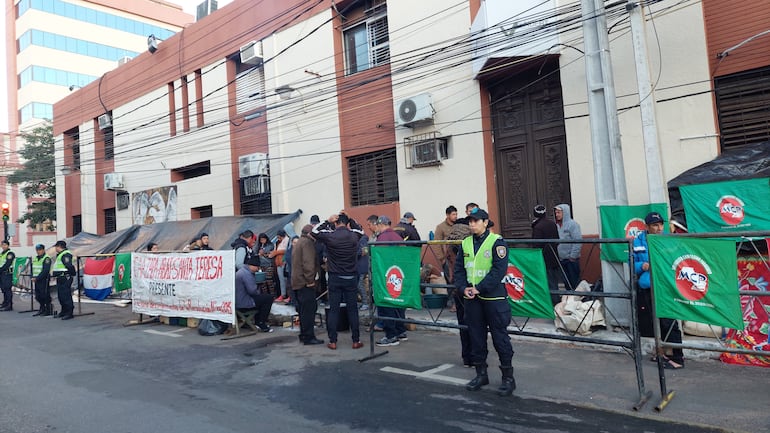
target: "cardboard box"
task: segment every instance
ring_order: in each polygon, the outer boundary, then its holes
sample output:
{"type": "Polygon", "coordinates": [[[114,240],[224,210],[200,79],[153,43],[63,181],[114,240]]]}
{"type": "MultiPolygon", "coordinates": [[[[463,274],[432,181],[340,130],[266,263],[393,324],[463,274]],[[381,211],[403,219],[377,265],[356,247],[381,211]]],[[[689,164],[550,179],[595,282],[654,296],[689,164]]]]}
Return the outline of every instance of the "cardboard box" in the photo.
{"type": "Polygon", "coordinates": [[[190,328],[197,328],[200,322],[200,319],[194,318],[188,318],[187,321],[187,327],[190,328]]]}

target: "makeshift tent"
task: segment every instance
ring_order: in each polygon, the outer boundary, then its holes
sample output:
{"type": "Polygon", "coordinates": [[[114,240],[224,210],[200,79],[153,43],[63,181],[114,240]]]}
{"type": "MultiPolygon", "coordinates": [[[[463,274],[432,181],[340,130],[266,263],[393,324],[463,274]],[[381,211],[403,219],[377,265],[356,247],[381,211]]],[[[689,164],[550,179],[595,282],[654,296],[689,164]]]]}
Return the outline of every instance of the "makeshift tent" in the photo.
{"type": "Polygon", "coordinates": [[[160,251],[179,251],[204,232],[209,235],[210,245],[213,249],[231,249],[230,244],[244,231],[248,229],[256,234],[265,233],[272,239],[280,229],[296,220],[303,211],[299,210],[290,214],[277,214],[219,217],[213,217],[184,221],[175,221],[145,225],[135,225],[120,231],[101,236],[83,232],[67,240],[69,250],[76,256],[85,256],[123,252],[145,251],[147,244],[154,242],[158,244],[160,251]]]}
{"type": "Polygon", "coordinates": [[[684,172],[668,182],[668,188],[672,218],[678,222],[686,225],[686,218],[683,203],[679,189],[680,186],[732,180],[770,177],[770,141],[749,145],[734,149],[728,149],[714,159],[684,172]]]}

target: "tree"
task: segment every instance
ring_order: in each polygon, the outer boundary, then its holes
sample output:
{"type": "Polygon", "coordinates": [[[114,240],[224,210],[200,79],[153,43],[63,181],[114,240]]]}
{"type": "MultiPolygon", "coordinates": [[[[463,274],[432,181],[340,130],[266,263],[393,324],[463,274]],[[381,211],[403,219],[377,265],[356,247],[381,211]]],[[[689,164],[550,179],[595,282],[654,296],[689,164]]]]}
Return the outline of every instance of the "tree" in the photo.
{"type": "Polygon", "coordinates": [[[22,223],[27,222],[30,227],[40,224],[46,226],[48,230],[55,231],[56,208],[55,204],[56,190],[55,182],[54,141],[51,122],[47,122],[29,132],[20,134],[26,144],[17,151],[24,161],[21,168],[8,175],[8,183],[21,185],[21,191],[27,198],[36,199],[28,206],[26,211],[17,222],[22,223]]]}

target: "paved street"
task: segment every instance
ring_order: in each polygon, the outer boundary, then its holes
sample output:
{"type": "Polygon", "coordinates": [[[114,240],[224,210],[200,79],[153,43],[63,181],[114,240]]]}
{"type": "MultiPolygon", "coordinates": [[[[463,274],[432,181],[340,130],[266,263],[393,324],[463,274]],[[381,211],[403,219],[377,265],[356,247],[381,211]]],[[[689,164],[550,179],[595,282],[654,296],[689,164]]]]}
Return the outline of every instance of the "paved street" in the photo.
{"type": "MultiPolygon", "coordinates": [[[[768,379],[766,370],[724,366],[713,362],[693,362],[669,379],[671,388],[682,390],[663,414],[654,414],[651,403],[637,414],[630,411],[637,390],[629,356],[561,345],[514,341],[517,388],[514,399],[498,398],[493,392],[499,382],[499,370],[490,368],[492,385],[477,393],[467,393],[461,385],[473,372],[456,364],[457,337],[445,332],[411,331],[409,341],[390,349],[387,355],[362,363],[356,360],[369,354],[369,344],[362,350],[350,350],[348,333],[340,335],[340,349],[333,353],[324,346],[306,347],[296,344],[296,333],[287,329],[228,341],[198,335],[194,329],[157,325],[124,327],[120,324],[133,317],[129,308],[86,305],[85,310],[97,313],[67,322],[12,312],[0,315],[2,367],[0,375],[0,433],[58,432],[86,433],[193,432],[434,432],[695,432],[724,431],[705,424],[731,431],[768,431],[768,393],[741,395],[741,389],[768,379]],[[723,369],[733,376],[720,384],[719,370],[723,369]],[[735,368],[741,369],[740,380],[733,379],[735,368]],[[672,420],[685,420],[689,425],[677,424],[672,420]]],[[[653,364],[646,362],[647,385],[657,393],[653,364]]]]}

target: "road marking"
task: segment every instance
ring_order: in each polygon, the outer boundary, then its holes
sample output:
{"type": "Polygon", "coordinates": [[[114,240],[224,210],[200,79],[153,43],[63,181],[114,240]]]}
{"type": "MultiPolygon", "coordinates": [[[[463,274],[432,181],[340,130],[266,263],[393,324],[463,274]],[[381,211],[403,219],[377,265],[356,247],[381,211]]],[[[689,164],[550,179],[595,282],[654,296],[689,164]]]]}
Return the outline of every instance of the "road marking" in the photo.
{"type": "Polygon", "coordinates": [[[154,335],[158,335],[170,337],[182,337],[182,335],[177,334],[179,333],[187,330],[187,328],[183,328],[178,330],[173,331],[165,332],[154,330],[144,330],[143,332],[149,333],[154,335]]]}
{"type": "Polygon", "coordinates": [[[452,364],[443,364],[435,368],[422,372],[403,369],[392,367],[382,367],[380,371],[398,374],[412,376],[418,378],[433,380],[458,385],[465,385],[468,380],[437,374],[454,366],[452,364]]]}

